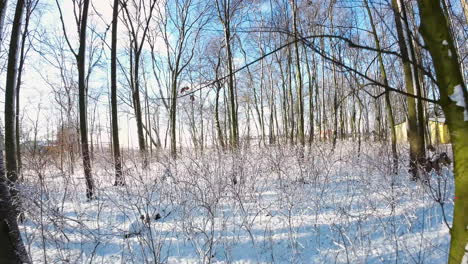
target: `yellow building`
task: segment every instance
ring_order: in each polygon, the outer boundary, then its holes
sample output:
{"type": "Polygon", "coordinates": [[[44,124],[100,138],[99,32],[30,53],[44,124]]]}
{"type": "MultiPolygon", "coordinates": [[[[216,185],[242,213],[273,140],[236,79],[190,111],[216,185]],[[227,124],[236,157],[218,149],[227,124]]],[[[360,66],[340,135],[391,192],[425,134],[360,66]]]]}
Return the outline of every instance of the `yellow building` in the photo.
{"type": "MultiPolygon", "coordinates": [[[[445,118],[429,118],[428,125],[429,125],[430,137],[431,144],[446,144],[450,143],[450,137],[448,127],[445,123],[445,118]]],[[[406,120],[405,122],[395,125],[397,142],[401,143],[402,142],[407,142],[408,138],[407,137],[407,129],[408,125],[406,120]]]]}

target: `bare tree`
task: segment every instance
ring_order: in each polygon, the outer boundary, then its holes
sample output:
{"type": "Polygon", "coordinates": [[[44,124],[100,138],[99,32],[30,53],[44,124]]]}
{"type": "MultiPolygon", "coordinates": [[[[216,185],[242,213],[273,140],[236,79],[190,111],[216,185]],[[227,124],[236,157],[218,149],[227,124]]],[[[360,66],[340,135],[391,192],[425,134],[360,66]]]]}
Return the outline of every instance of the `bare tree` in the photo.
{"type": "Polygon", "coordinates": [[[226,54],[227,59],[228,79],[229,110],[230,122],[230,143],[232,148],[237,148],[239,144],[239,134],[236,90],[234,78],[234,66],[233,59],[234,57],[232,49],[233,36],[232,35],[232,26],[234,16],[243,4],[243,0],[216,0],[215,2],[219,20],[223,26],[226,54]]]}
{"type": "Polygon", "coordinates": [[[145,168],[148,164],[148,160],[144,133],[141,103],[140,96],[140,73],[141,57],[148,33],[153,12],[155,8],[157,1],[153,0],[149,2],[149,7],[144,1],[129,0],[125,1],[121,1],[125,15],[123,21],[129,32],[130,44],[130,84],[132,92],[132,100],[137,126],[138,140],[141,156],[143,160],[143,165],[145,168]]]}
{"type": "Polygon", "coordinates": [[[86,196],[89,200],[95,198],[94,189],[94,182],[92,174],[91,161],[88,140],[87,109],[87,94],[86,69],[86,38],[88,15],[90,0],[86,0],[78,2],[74,1],[73,4],[78,6],[78,14],[74,8],[74,10],[77,26],[79,33],[79,44],[78,53],[74,50],[68,37],[61,7],[58,0],[55,0],[60,14],[60,18],[64,35],[70,50],[74,55],[77,63],[78,77],[79,101],[79,119],[80,127],[81,149],[86,185],[86,196]]]}
{"type": "Polygon", "coordinates": [[[113,6],[112,25],[112,32],[111,55],[111,114],[112,134],[113,152],[115,171],[115,186],[124,185],[124,181],[122,173],[122,165],[121,160],[119,139],[118,128],[118,120],[117,97],[117,32],[118,26],[119,0],[114,0],[113,6]]]}
{"type": "MultiPolygon", "coordinates": [[[[158,15],[159,28],[166,47],[166,55],[169,74],[168,88],[169,102],[169,126],[171,143],[170,145],[171,155],[175,158],[177,155],[177,136],[176,132],[177,116],[177,99],[179,95],[187,92],[191,89],[188,86],[180,87],[182,79],[181,76],[191,62],[195,55],[196,44],[200,37],[201,30],[207,22],[205,15],[207,9],[205,3],[192,0],[176,0],[174,1],[166,0],[162,6],[164,8],[158,10],[158,15]]],[[[154,39],[151,44],[153,55],[153,59],[155,58],[154,39]]]]}

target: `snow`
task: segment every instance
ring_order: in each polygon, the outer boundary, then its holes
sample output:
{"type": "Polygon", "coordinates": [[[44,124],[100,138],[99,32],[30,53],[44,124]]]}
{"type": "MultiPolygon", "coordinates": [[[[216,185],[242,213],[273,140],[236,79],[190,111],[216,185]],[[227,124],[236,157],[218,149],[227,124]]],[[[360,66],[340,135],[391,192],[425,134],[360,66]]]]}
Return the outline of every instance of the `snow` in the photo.
{"type": "Polygon", "coordinates": [[[452,53],[450,49],[448,51],[448,56],[451,57],[452,57],[452,53]]]}
{"type": "MultiPolygon", "coordinates": [[[[296,149],[285,147],[270,147],[262,149],[243,150],[236,154],[222,153],[206,150],[204,154],[189,152],[181,154],[177,162],[161,155],[151,163],[148,170],[141,169],[138,161],[126,158],[125,167],[126,187],[113,186],[112,164],[103,155],[93,162],[98,199],[86,202],[83,176],[79,168],[73,175],[56,168],[48,168],[42,189],[34,170],[25,170],[26,183],[22,189],[27,220],[20,226],[26,246],[35,263],[81,263],[314,263],[388,263],[413,261],[419,263],[446,263],[449,243],[449,233],[442,211],[450,224],[452,218],[453,176],[447,168],[441,176],[432,175],[430,182],[442,188],[442,192],[433,192],[428,187],[410,180],[406,167],[402,167],[398,175],[391,174],[391,155],[386,145],[363,144],[361,154],[357,155],[354,144],[347,143],[339,144],[333,152],[329,144],[314,143],[313,149],[306,149],[303,160],[296,149]],[[140,219],[141,215],[153,216],[161,214],[161,219],[145,222],[140,219]],[[141,234],[124,238],[129,231],[141,234]],[[231,177],[236,177],[239,183],[234,185],[231,177]]],[[[404,154],[400,164],[408,164],[404,154]]]]}
{"type": "Polygon", "coordinates": [[[464,94],[463,93],[463,89],[461,85],[457,85],[454,87],[454,91],[453,94],[449,96],[452,101],[456,103],[457,106],[464,107],[464,108],[466,107],[465,102],[464,94]]]}
{"type": "Polygon", "coordinates": [[[464,112],[464,121],[468,121],[468,110],[465,103],[465,97],[464,99],[463,89],[462,85],[457,85],[454,87],[454,91],[452,95],[449,95],[449,97],[452,101],[456,103],[457,106],[462,107],[465,109],[464,112]]]}
{"type": "Polygon", "coordinates": [[[461,264],[468,264],[468,242],[465,248],[465,253],[462,259],[461,264]]]}
{"type": "Polygon", "coordinates": [[[443,40],[442,43],[442,45],[447,46],[448,44],[447,40],[443,40]]]}
{"type": "Polygon", "coordinates": [[[134,236],[137,235],[143,235],[149,232],[149,225],[144,222],[144,218],[142,219],[138,219],[134,221],[129,225],[127,234],[124,234],[128,237],[134,236]]]}

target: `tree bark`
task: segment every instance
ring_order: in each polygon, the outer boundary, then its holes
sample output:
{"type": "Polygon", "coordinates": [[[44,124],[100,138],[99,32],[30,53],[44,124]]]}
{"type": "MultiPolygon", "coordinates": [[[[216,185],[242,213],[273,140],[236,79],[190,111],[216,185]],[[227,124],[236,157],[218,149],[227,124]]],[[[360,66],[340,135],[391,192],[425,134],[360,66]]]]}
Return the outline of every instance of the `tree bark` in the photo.
{"type": "Polygon", "coordinates": [[[134,52],[134,73],[132,77],[134,81],[134,86],[132,90],[132,97],[137,126],[137,130],[138,140],[141,157],[143,160],[143,167],[146,168],[148,164],[147,157],[147,153],[145,139],[143,129],[143,123],[141,105],[140,95],[139,72],[140,57],[140,53],[137,48],[136,39],[134,39],[135,44],[133,52],[134,52]]]}
{"type": "Polygon", "coordinates": [[[305,145],[304,122],[304,112],[303,91],[302,77],[300,63],[299,46],[298,42],[297,13],[297,4],[295,0],[291,0],[292,4],[293,16],[293,32],[295,40],[295,44],[296,77],[296,85],[297,93],[298,99],[297,97],[298,113],[298,135],[299,141],[302,147],[306,146],[305,145]]]}
{"type": "Polygon", "coordinates": [[[406,7],[402,0],[398,0],[401,9],[402,17],[405,27],[407,39],[407,45],[409,53],[410,59],[413,63],[412,65],[413,79],[414,86],[418,97],[416,100],[417,114],[417,131],[418,139],[420,146],[419,150],[418,150],[420,157],[425,157],[425,131],[424,112],[422,98],[422,84],[421,80],[419,76],[419,71],[416,66],[417,60],[415,49],[413,44],[413,40],[412,33],[410,29],[406,7]]]}
{"type": "Polygon", "coordinates": [[[451,242],[448,263],[462,263],[462,259],[468,262],[468,253],[467,249],[468,243],[468,132],[468,93],[462,77],[455,50],[454,43],[439,1],[429,0],[418,0],[421,23],[420,30],[433,61],[434,67],[436,73],[440,95],[440,103],[445,114],[450,133],[454,158],[455,196],[454,204],[453,225],[451,231],[451,242]]]}
{"type": "MultiPolygon", "coordinates": [[[[417,174],[418,160],[423,157],[423,145],[418,135],[418,131],[416,107],[416,103],[414,97],[407,96],[408,114],[408,138],[410,146],[410,169],[413,179],[417,179],[417,174]]],[[[398,42],[400,49],[407,93],[411,94],[415,94],[414,87],[414,83],[412,70],[409,58],[409,55],[403,30],[403,27],[401,19],[401,15],[397,0],[392,0],[392,5],[398,38],[398,42]]]]}
{"type": "Polygon", "coordinates": [[[170,144],[171,152],[171,156],[175,159],[177,154],[176,135],[176,124],[177,104],[177,81],[174,79],[177,77],[173,77],[173,79],[171,82],[171,95],[170,114],[170,118],[171,146],[170,144]]]}
{"type": "Polygon", "coordinates": [[[239,141],[238,130],[237,109],[235,95],[234,73],[232,72],[234,71],[232,49],[231,51],[230,20],[225,25],[225,38],[227,54],[228,66],[228,72],[229,76],[228,80],[229,100],[231,120],[231,131],[232,129],[231,147],[235,149],[238,148],[239,141]]]}
{"type": "Polygon", "coordinates": [[[304,53],[306,64],[306,68],[308,77],[308,81],[309,103],[309,135],[308,144],[310,147],[313,142],[314,138],[314,111],[313,90],[313,86],[315,82],[316,76],[316,72],[315,59],[313,56],[312,61],[314,69],[314,73],[312,75],[312,70],[310,69],[310,65],[308,57],[306,50],[306,48],[304,45],[304,53]]]}
{"type": "Polygon", "coordinates": [[[119,139],[118,128],[118,122],[117,99],[117,40],[118,18],[119,0],[114,0],[113,7],[112,33],[111,54],[111,110],[112,138],[114,162],[115,174],[115,184],[113,185],[120,186],[125,184],[125,182],[122,173],[122,167],[121,160],[119,139]]]}
{"type": "Polygon", "coordinates": [[[225,146],[224,142],[223,133],[221,127],[219,115],[219,95],[222,88],[222,86],[219,80],[219,68],[221,63],[220,58],[221,60],[221,57],[219,53],[217,63],[215,68],[215,72],[216,80],[218,80],[215,85],[216,89],[215,106],[215,117],[216,129],[218,136],[218,141],[221,147],[222,151],[225,151],[225,146]]]}
{"type": "MultiPolygon", "coordinates": [[[[11,184],[17,182],[18,172],[16,150],[16,123],[15,125],[16,117],[16,95],[17,76],[18,72],[17,68],[19,51],[19,44],[21,33],[21,25],[25,4],[25,0],[18,0],[17,2],[10,40],[9,49],[5,93],[5,145],[6,169],[7,177],[11,184]]],[[[14,187],[11,192],[14,199],[16,196],[16,190],[14,187]]]]}
{"type": "Polygon", "coordinates": [[[86,73],[85,68],[86,44],[86,38],[87,24],[89,5],[89,0],[84,0],[80,26],[80,34],[79,39],[80,43],[78,53],[76,57],[78,70],[79,106],[80,135],[81,139],[81,146],[83,163],[86,185],[86,196],[89,200],[95,198],[94,191],[94,182],[92,174],[90,155],[88,141],[87,111],[87,90],[85,77],[86,73]]]}

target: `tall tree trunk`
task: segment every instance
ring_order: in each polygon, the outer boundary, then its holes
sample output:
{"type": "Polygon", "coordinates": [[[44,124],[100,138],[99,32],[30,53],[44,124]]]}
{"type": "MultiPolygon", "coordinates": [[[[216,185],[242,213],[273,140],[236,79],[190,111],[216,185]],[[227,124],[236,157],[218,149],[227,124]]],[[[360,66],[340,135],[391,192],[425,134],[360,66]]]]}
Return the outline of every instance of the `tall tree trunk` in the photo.
{"type": "MultiPolygon", "coordinates": [[[[386,106],[387,116],[389,123],[391,135],[391,145],[393,161],[393,172],[396,173],[398,168],[398,156],[396,146],[396,136],[395,123],[393,114],[393,110],[391,104],[389,92],[387,89],[385,92],[385,100],[386,106]]],[[[381,49],[379,40],[371,11],[367,0],[364,1],[369,17],[370,23],[372,30],[377,51],[381,49]]],[[[381,77],[383,81],[385,86],[389,86],[386,71],[383,60],[381,52],[378,52],[378,61],[379,61],[381,77]]]]}
{"type": "MultiPolygon", "coordinates": [[[[16,95],[17,76],[18,72],[17,67],[19,51],[19,44],[21,33],[21,25],[25,4],[25,0],[18,0],[17,3],[13,23],[9,47],[7,71],[5,91],[5,145],[6,165],[7,179],[13,184],[17,181],[18,173],[16,150],[16,127],[15,123],[16,119],[16,95]]],[[[13,188],[11,193],[14,199],[16,196],[17,192],[15,188],[13,188]]]]}
{"type": "Polygon", "coordinates": [[[275,134],[275,122],[274,124],[275,118],[275,106],[274,93],[275,89],[274,88],[273,73],[270,64],[269,71],[269,81],[270,85],[269,102],[270,117],[269,124],[269,143],[270,145],[275,144],[276,139],[275,134]]]}
{"type": "Polygon", "coordinates": [[[292,48],[288,47],[288,65],[287,63],[288,84],[289,110],[288,108],[290,115],[289,119],[290,121],[290,129],[289,136],[290,144],[293,145],[295,144],[294,133],[296,125],[295,126],[294,102],[294,98],[292,90],[292,78],[293,80],[292,73],[292,58],[291,49],[292,48]]]}
{"type": "Polygon", "coordinates": [[[228,80],[228,112],[230,123],[230,144],[233,149],[238,148],[239,144],[239,131],[238,126],[237,103],[236,90],[234,78],[234,67],[232,50],[231,43],[232,45],[231,26],[232,15],[231,4],[231,0],[226,0],[222,1],[216,0],[215,3],[219,19],[223,26],[224,33],[224,37],[227,60],[228,80]]]}
{"type": "Polygon", "coordinates": [[[125,183],[122,173],[122,166],[121,159],[119,138],[118,129],[118,121],[117,98],[117,38],[118,20],[119,0],[114,0],[113,7],[112,33],[111,54],[111,113],[112,135],[112,141],[114,162],[115,174],[115,181],[114,185],[119,186],[124,185],[125,183]]]}
{"type": "Polygon", "coordinates": [[[308,143],[310,147],[314,139],[314,111],[313,90],[313,86],[315,82],[316,73],[315,69],[315,59],[313,56],[312,60],[313,65],[314,63],[314,73],[312,76],[312,72],[310,68],[308,56],[306,50],[304,45],[304,54],[306,61],[306,66],[308,78],[308,82],[309,102],[309,138],[308,143]]]}
{"type": "MultiPolygon", "coordinates": [[[[132,97],[137,126],[137,131],[140,154],[143,161],[143,167],[146,168],[148,164],[147,155],[146,145],[143,128],[143,124],[140,95],[139,69],[140,67],[140,50],[138,50],[138,46],[135,42],[134,51],[134,69],[133,73],[134,86],[132,92],[132,97]]],[[[136,42],[136,39],[133,40],[136,42]]]]}
{"type": "Polygon", "coordinates": [[[333,101],[333,127],[333,131],[332,146],[333,150],[335,149],[337,140],[337,128],[338,122],[337,118],[338,110],[338,84],[336,70],[336,65],[334,64],[332,65],[333,77],[334,90],[333,101]]]}
{"type": "MultiPolygon", "coordinates": [[[[375,139],[376,141],[380,141],[381,140],[382,132],[381,134],[382,121],[380,103],[380,98],[376,98],[378,99],[374,99],[374,103],[375,121],[374,125],[375,139]]],[[[378,90],[377,86],[375,90],[378,91],[378,90]]]]}
{"type": "Polygon", "coordinates": [[[440,6],[440,2],[432,0],[418,0],[421,23],[420,30],[426,45],[431,55],[436,73],[440,95],[440,103],[445,114],[450,133],[454,158],[455,196],[455,201],[453,219],[453,225],[451,231],[451,242],[448,263],[466,263],[468,260],[468,207],[468,95],[459,66],[453,39],[450,33],[446,19],[440,6]]]}
{"type": "MultiPolygon", "coordinates": [[[[170,115],[170,121],[171,143],[171,156],[176,159],[177,154],[177,150],[176,129],[176,125],[177,103],[177,83],[176,78],[175,76],[171,77],[173,78],[171,86],[171,94],[170,115]]],[[[174,71],[173,75],[177,74],[174,71]]]]}
{"type": "MultiPolygon", "coordinates": [[[[264,92],[265,82],[264,65],[264,61],[262,60],[260,64],[261,64],[261,68],[260,87],[260,94],[259,98],[260,104],[259,110],[260,108],[260,117],[261,125],[260,123],[261,133],[261,142],[265,147],[265,136],[266,138],[265,128],[264,99],[264,92]]],[[[262,55],[264,54],[263,49],[261,53],[262,55]]]]}
{"type": "Polygon", "coordinates": [[[219,54],[215,70],[215,74],[216,78],[216,83],[215,87],[216,87],[215,108],[215,122],[218,139],[218,141],[221,147],[222,151],[226,150],[225,149],[223,134],[220,121],[219,112],[219,98],[220,92],[222,88],[221,82],[219,80],[219,68],[221,64],[221,57],[219,54]]]}
{"type": "Polygon", "coordinates": [[[292,4],[293,16],[293,29],[295,41],[295,45],[296,77],[296,85],[297,93],[298,99],[297,97],[298,111],[298,133],[299,141],[302,147],[306,146],[305,145],[304,122],[304,112],[303,91],[302,77],[300,63],[299,46],[298,41],[297,14],[297,4],[295,0],[291,0],[292,4]]]}
{"type": "Polygon", "coordinates": [[[225,26],[225,38],[227,54],[228,66],[228,73],[229,77],[228,79],[229,101],[231,121],[231,132],[232,130],[231,146],[235,149],[237,148],[239,143],[238,132],[237,108],[236,104],[235,91],[233,61],[233,57],[231,47],[231,41],[230,22],[227,22],[225,26]]]}
{"type": "MultiPolygon", "coordinates": [[[[323,134],[323,138],[324,142],[327,139],[328,135],[328,129],[327,122],[325,98],[325,58],[322,57],[322,83],[322,112],[322,117],[321,121],[323,134]]],[[[322,38],[320,44],[321,46],[321,50],[325,51],[325,38],[322,38]]]]}
{"type": "MultiPolygon", "coordinates": [[[[416,107],[416,103],[414,97],[407,96],[408,114],[408,138],[410,146],[410,172],[412,173],[413,179],[417,179],[418,160],[423,157],[423,145],[418,134],[418,129],[416,107]]],[[[407,93],[415,95],[412,69],[409,58],[408,50],[403,29],[400,10],[397,0],[392,0],[392,5],[398,38],[398,42],[400,49],[407,93]]]]}
{"type": "Polygon", "coordinates": [[[401,10],[406,31],[407,41],[407,46],[409,51],[410,59],[413,63],[412,67],[413,71],[413,81],[415,85],[416,93],[418,97],[416,100],[417,112],[417,127],[418,139],[420,143],[419,155],[422,157],[425,157],[425,131],[424,112],[422,98],[422,84],[421,79],[419,76],[419,71],[415,64],[418,63],[415,50],[413,43],[412,31],[410,29],[406,7],[402,0],[398,0],[400,5],[401,10]]]}
{"type": "Polygon", "coordinates": [[[81,145],[83,165],[86,183],[86,195],[88,199],[92,199],[95,197],[94,192],[94,181],[92,176],[92,172],[88,140],[87,111],[87,90],[85,77],[86,73],[85,67],[86,45],[86,38],[87,24],[89,5],[89,0],[84,0],[80,26],[80,34],[79,38],[80,44],[78,53],[76,57],[77,61],[78,72],[79,104],[79,115],[80,127],[81,145]]]}

